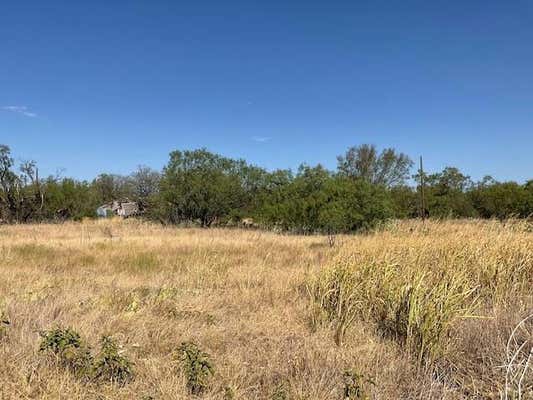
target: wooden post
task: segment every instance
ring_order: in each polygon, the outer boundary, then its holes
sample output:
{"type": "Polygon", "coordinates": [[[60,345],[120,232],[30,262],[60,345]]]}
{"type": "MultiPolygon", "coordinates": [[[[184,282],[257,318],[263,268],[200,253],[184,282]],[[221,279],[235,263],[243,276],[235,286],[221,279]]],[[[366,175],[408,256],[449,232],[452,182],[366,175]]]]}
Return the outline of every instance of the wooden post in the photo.
{"type": "Polygon", "coordinates": [[[40,182],[39,179],[39,172],[38,168],[36,168],[35,173],[35,177],[38,194],[40,203],[39,210],[42,211],[44,207],[44,194],[41,188],[40,182]]]}

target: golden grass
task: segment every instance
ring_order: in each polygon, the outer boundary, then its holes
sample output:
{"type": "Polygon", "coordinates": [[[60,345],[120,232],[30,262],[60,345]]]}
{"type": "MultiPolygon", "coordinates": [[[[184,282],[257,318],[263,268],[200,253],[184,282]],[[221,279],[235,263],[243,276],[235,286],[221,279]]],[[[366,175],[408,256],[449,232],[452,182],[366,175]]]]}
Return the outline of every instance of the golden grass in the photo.
{"type": "MultiPolygon", "coordinates": [[[[504,390],[508,358],[507,341],[515,325],[533,311],[533,234],[524,221],[504,224],[494,221],[398,222],[369,235],[340,236],[332,249],[324,236],[287,236],[252,230],[208,229],[175,229],[128,219],[52,225],[0,226],[0,316],[11,323],[0,326],[0,399],[176,399],[190,398],[184,373],[175,362],[175,353],[182,342],[194,342],[210,356],[216,370],[201,398],[218,400],[231,391],[237,399],[269,399],[283,391],[290,399],[343,399],[346,371],[356,371],[371,399],[443,399],[500,398],[504,390]],[[135,379],[124,386],[82,380],[39,353],[39,332],[60,326],[73,328],[96,350],[103,335],[112,335],[133,364],[135,379]],[[332,286],[341,288],[348,297],[329,296],[332,286]],[[345,316],[347,320],[339,340],[339,325],[345,316]],[[347,280],[337,279],[339,270],[346,272],[347,280]],[[338,317],[347,309],[351,314],[338,317]]],[[[531,349],[533,329],[526,320],[512,348],[526,343],[520,351],[531,349]]],[[[533,370],[526,371],[522,386],[531,389],[533,370]]]]}

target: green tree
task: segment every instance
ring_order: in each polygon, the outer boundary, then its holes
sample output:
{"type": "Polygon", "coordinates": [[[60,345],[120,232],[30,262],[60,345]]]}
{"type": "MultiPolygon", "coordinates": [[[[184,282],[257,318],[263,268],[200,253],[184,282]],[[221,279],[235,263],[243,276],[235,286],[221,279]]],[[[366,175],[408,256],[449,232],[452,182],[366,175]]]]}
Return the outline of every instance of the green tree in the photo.
{"type": "Polygon", "coordinates": [[[10,148],[5,145],[0,145],[0,218],[11,222],[15,221],[20,222],[28,222],[39,219],[42,211],[44,198],[42,185],[39,180],[37,167],[35,162],[31,161],[21,162],[18,173],[14,171],[14,161],[11,155],[10,148]]]}
{"type": "Polygon", "coordinates": [[[369,228],[392,215],[390,201],[384,188],[367,182],[362,179],[354,179],[339,175],[335,176],[321,166],[311,167],[302,164],[295,176],[272,193],[270,199],[266,200],[260,213],[262,221],[267,225],[302,233],[321,232],[331,234],[342,232],[350,232],[369,228]]]}
{"type": "Polygon", "coordinates": [[[245,201],[245,192],[239,172],[238,165],[236,161],[210,152],[204,149],[189,151],[173,151],[170,155],[170,160],[164,169],[160,187],[161,197],[165,203],[167,219],[172,222],[193,221],[198,221],[202,226],[207,227],[220,220],[230,218],[233,211],[241,209],[245,201]]]}
{"type": "Polygon", "coordinates": [[[391,200],[393,213],[395,218],[410,218],[419,216],[420,212],[420,197],[415,188],[405,185],[397,186],[389,189],[388,194],[391,200]]]}
{"type": "Polygon", "coordinates": [[[131,180],[127,177],[115,174],[102,173],[95,178],[91,185],[99,204],[106,203],[117,200],[123,200],[129,198],[133,198],[134,194],[134,188],[131,180]]]}
{"type": "Polygon", "coordinates": [[[339,174],[353,178],[359,178],[371,183],[388,187],[392,187],[404,184],[409,176],[410,170],[413,164],[412,160],[405,153],[397,153],[393,148],[386,148],[379,154],[375,145],[364,144],[359,146],[349,148],[345,154],[337,157],[338,163],[337,169],[339,174]]]}
{"type": "MultiPolygon", "coordinates": [[[[456,167],[447,167],[441,172],[428,175],[424,178],[426,185],[425,190],[426,206],[431,216],[442,217],[471,217],[476,216],[476,212],[469,198],[466,193],[471,188],[473,184],[469,176],[462,174],[456,167]]],[[[414,178],[419,181],[419,174],[414,178]]]]}
{"type": "Polygon", "coordinates": [[[363,180],[355,180],[344,177],[334,177],[327,182],[323,189],[323,200],[319,216],[319,227],[321,232],[328,233],[351,232],[373,228],[379,222],[392,217],[393,211],[389,196],[385,189],[380,186],[371,184],[363,180]]]}
{"type": "Polygon", "coordinates": [[[481,217],[485,218],[489,218],[493,217],[501,219],[512,217],[526,217],[531,213],[531,209],[528,205],[528,201],[530,197],[527,189],[527,185],[520,185],[515,182],[505,182],[501,183],[493,181],[488,184],[486,182],[482,182],[469,192],[469,196],[475,208],[481,217]]]}
{"type": "Polygon", "coordinates": [[[45,204],[43,216],[49,220],[63,220],[70,219],[79,220],[85,217],[94,217],[96,209],[100,204],[89,184],[83,181],[81,182],[71,178],[60,178],[50,177],[44,182],[45,190],[45,204]]]}
{"type": "Polygon", "coordinates": [[[524,185],[524,189],[526,193],[526,200],[524,204],[523,205],[523,209],[521,212],[521,216],[526,217],[533,217],[533,180],[528,180],[524,185]]]}
{"type": "Polygon", "coordinates": [[[16,217],[18,206],[18,201],[16,193],[19,183],[18,176],[13,171],[14,161],[11,155],[10,148],[5,145],[0,145],[0,218],[11,222],[16,217]]]}
{"type": "Polygon", "coordinates": [[[297,174],[294,178],[289,174],[277,173],[279,174],[275,177],[285,183],[277,187],[271,194],[270,198],[266,200],[259,214],[262,220],[266,225],[274,226],[283,230],[292,230],[307,233],[315,231],[318,227],[318,219],[322,202],[322,195],[321,191],[324,185],[331,177],[331,173],[320,165],[313,167],[305,165],[301,165],[298,170],[297,174]],[[289,181],[285,181],[288,177],[289,181]]]}
{"type": "Polygon", "coordinates": [[[147,166],[139,166],[136,171],[129,176],[129,188],[131,188],[131,192],[132,200],[137,202],[141,210],[148,210],[152,207],[154,207],[158,197],[161,174],[147,166]]]}

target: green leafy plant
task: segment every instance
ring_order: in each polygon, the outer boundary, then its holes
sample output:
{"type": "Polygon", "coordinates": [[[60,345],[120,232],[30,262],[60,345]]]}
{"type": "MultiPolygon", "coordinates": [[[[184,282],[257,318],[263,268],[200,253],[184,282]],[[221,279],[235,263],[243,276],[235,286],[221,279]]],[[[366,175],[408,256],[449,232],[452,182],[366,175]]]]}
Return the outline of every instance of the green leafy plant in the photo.
{"type": "Polygon", "coordinates": [[[134,379],[134,374],[131,362],[126,357],[122,355],[116,342],[109,336],[103,336],[101,340],[101,349],[94,362],[94,378],[99,380],[108,381],[122,386],[134,379]]]}
{"type": "Polygon", "coordinates": [[[193,342],[183,342],[178,349],[178,359],[185,374],[187,381],[187,387],[190,393],[196,395],[205,391],[208,387],[209,380],[214,373],[214,367],[209,355],[203,351],[193,342]]]}
{"type": "Polygon", "coordinates": [[[59,327],[54,329],[40,333],[42,339],[39,347],[39,351],[55,355],[56,358],[60,365],[72,371],[79,376],[90,377],[92,366],[92,357],[90,353],[90,349],[77,332],[69,328],[61,328],[59,327]]]}

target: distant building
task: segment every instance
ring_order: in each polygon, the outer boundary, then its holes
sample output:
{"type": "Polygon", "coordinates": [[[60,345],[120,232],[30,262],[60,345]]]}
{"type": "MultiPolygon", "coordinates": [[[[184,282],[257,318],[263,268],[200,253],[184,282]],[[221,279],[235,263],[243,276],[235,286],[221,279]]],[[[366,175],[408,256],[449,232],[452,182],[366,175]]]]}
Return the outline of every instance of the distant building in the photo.
{"type": "Polygon", "coordinates": [[[114,202],[104,204],[97,208],[96,212],[98,217],[103,218],[115,216],[120,216],[125,218],[139,214],[139,208],[137,202],[123,201],[112,201],[114,202]]]}
{"type": "Polygon", "coordinates": [[[124,217],[129,217],[135,215],[139,213],[139,208],[137,203],[135,202],[121,202],[117,211],[117,215],[124,217]]]}
{"type": "Polygon", "coordinates": [[[110,204],[104,204],[97,208],[96,212],[98,217],[101,218],[105,218],[114,215],[114,213],[112,210],[112,205],[110,204]]]}

